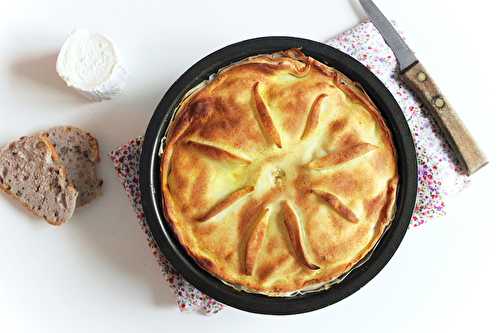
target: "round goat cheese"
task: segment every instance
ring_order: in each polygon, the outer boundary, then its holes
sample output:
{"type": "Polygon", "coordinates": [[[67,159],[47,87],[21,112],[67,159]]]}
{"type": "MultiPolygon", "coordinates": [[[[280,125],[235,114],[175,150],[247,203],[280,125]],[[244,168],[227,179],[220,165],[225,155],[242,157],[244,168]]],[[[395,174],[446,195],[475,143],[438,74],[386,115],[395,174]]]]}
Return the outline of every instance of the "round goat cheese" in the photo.
{"type": "Polygon", "coordinates": [[[120,61],[117,51],[112,41],[100,34],[90,32],[86,30],[77,30],[72,32],[63,45],[59,53],[57,60],[56,69],[59,76],[65,81],[68,86],[73,88],[91,100],[100,101],[108,99],[121,92],[125,84],[127,73],[120,61]]]}

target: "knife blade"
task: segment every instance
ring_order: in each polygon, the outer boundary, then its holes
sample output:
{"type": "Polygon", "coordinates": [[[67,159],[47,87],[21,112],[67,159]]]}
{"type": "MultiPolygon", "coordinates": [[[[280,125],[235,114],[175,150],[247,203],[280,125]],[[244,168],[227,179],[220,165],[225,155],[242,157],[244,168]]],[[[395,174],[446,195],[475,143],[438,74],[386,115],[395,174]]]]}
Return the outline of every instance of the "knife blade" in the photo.
{"type": "Polygon", "coordinates": [[[360,0],[361,5],[367,14],[370,20],[383,37],[387,45],[391,48],[397,59],[401,71],[403,71],[418,61],[414,54],[396,30],[379,9],[371,0],[360,0]]]}
{"type": "Polygon", "coordinates": [[[399,64],[399,71],[400,77],[422,102],[426,108],[431,114],[443,133],[445,138],[463,166],[466,173],[470,175],[474,173],[489,162],[481,150],[478,145],[457,114],[443,95],[434,81],[390,22],[379,9],[372,0],[359,0],[369,19],[377,29],[393,52],[399,64]]]}

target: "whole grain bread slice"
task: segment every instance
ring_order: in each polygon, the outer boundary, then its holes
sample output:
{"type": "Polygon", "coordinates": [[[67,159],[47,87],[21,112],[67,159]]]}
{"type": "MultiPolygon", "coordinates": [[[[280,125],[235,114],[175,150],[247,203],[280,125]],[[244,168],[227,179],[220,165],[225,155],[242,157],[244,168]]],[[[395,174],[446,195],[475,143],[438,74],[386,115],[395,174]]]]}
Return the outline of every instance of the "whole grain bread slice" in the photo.
{"type": "Polygon", "coordinates": [[[68,170],[68,176],[70,181],[75,187],[79,193],[77,203],[77,208],[90,202],[102,193],[102,187],[103,181],[97,176],[97,164],[100,160],[98,141],[93,135],[76,127],[68,126],[59,126],[51,129],[46,132],[48,137],[55,147],[58,154],[62,162],[68,170]]]}
{"type": "Polygon", "coordinates": [[[59,225],[69,220],[73,215],[76,205],[78,193],[68,179],[65,168],[59,159],[56,151],[47,136],[42,134],[21,138],[0,149],[0,189],[12,195],[31,211],[54,225],[59,225]]]}

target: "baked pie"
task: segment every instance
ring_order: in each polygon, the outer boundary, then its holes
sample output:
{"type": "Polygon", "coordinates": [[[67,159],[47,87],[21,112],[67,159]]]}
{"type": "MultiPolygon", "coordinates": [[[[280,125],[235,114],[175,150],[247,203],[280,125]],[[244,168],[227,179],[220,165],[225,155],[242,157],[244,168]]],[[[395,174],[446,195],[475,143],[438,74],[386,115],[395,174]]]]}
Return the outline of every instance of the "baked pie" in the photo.
{"type": "Polygon", "coordinates": [[[398,183],[397,158],[390,132],[376,107],[363,90],[340,72],[304,54],[297,48],[271,54],[251,57],[224,68],[184,96],[167,131],[161,163],[161,177],[165,215],[180,243],[201,267],[222,281],[241,290],[273,296],[284,296],[328,286],[354,268],[374,248],[393,218],[398,183]]]}

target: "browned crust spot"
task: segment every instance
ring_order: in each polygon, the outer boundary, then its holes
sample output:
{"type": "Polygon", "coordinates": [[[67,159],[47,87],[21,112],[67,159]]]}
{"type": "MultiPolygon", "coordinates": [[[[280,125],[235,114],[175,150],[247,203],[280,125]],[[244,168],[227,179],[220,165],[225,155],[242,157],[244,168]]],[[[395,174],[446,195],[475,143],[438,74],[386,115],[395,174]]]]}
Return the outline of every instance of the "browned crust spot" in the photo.
{"type": "Polygon", "coordinates": [[[342,118],[334,121],[329,125],[330,129],[329,127],[331,133],[334,134],[344,129],[346,126],[348,122],[346,118],[342,118]]]}
{"type": "Polygon", "coordinates": [[[259,92],[259,82],[256,82],[253,86],[253,95],[257,111],[263,128],[267,134],[273,142],[277,147],[282,148],[281,138],[273,123],[272,119],[269,113],[268,109],[263,100],[259,92]]]}
{"type": "Polygon", "coordinates": [[[271,262],[266,262],[262,263],[260,267],[257,270],[256,274],[258,278],[262,281],[264,281],[270,277],[284,262],[286,262],[289,257],[287,254],[284,255],[277,258],[271,262]]]}
{"type": "Polygon", "coordinates": [[[203,143],[196,142],[192,140],[188,140],[185,145],[192,147],[215,160],[235,160],[246,164],[250,164],[251,162],[250,160],[244,157],[237,155],[222,148],[203,143]]]}
{"type": "Polygon", "coordinates": [[[321,158],[314,160],[306,165],[313,169],[317,169],[334,166],[343,163],[347,162],[356,158],[360,157],[377,148],[376,146],[368,143],[360,143],[349,147],[332,152],[321,158]]]}
{"type": "Polygon", "coordinates": [[[382,208],[378,219],[379,225],[384,227],[391,221],[393,212],[394,212],[394,208],[396,200],[398,178],[397,176],[389,181],[387,191],[385,204],[382,208]]]}
{"type": "Polygon", "coordinates": [[[304,242],[301,230],[300,223],[296,214],[293,209],[287,201],[284,201],[282,205],[283,212],[285,225],[293,248],[298,260],[309,269],[314,270],[320,269],[320,267],[312,263],[309,259],[306,254],[304,242]]]}
{"type": "Polygon", "coordinates": [[[340,216],[349,221],[354,223],[358,222],[358,218],[351,209],[344,204],[340,199],[331,193],[319,190],[312,189],[311,191],[327,202],[331,208],[337,212],[340,216]]]}
{"type": "Polygon", "coordinates": [[[323,101],[328,95],[326,94],[320,94],[315,100],[312,105],[311,109],[309,113],[305,127],[302,135],[301,140],[305,139],[312,134],[317,127],[319,122],[320,108],[321,105],[323,101]]]}
{"type": "Polygon", "coordinates": [[[168,131],[167,140],[169,143],[163,155],[170,156],[172,152],[174,144],[194,130],[202,127],[205,122],[209,119],[213,110],[210,106],[214,105],[214,100],[211,98],[205,98],[198,100],[191,100],[197,94],[193,94],[188,100],[181,103],[186,105],[185,108],[180,107],[182,111],[176,118],[176,119],[172,125],[172,129],[168,131]]]}
{"type": "Polygon", "coordinates": [[[384,190],[374,197],[365,201],[364,203],[364,207],[366,211],[366,217],[370,217],[374,214],[379,213],[383,206],[385,202],[387,190],[384,190]]]}
{"type": "Polygon", "coordinates": [[[196,219],[201,222],[206,221],[214,216],[218,214],[230,206],[239,199],[254,190],[254,186],[246,186],[232,193],[225,198],[214,206],[206,213],[202,216],[196,219]]]}
{"type": "Polygon", "coordinates": [[[261,249],[267,228],[269,217],[269,209],[264,207],[257,215],[254,228],[248,240],[245,253],[245,271],[247,275],[252,275],[256,260],[261,249]]]}
{"type": "Polygon", "coordinates": [[[306,76],[310,72],[312,65],[312,59],[308,58],[307,59],[303,67],[301,68],[295,68],[294,71],[290,71],[290,74],[298,78],[302,78],[306,76]]]}

